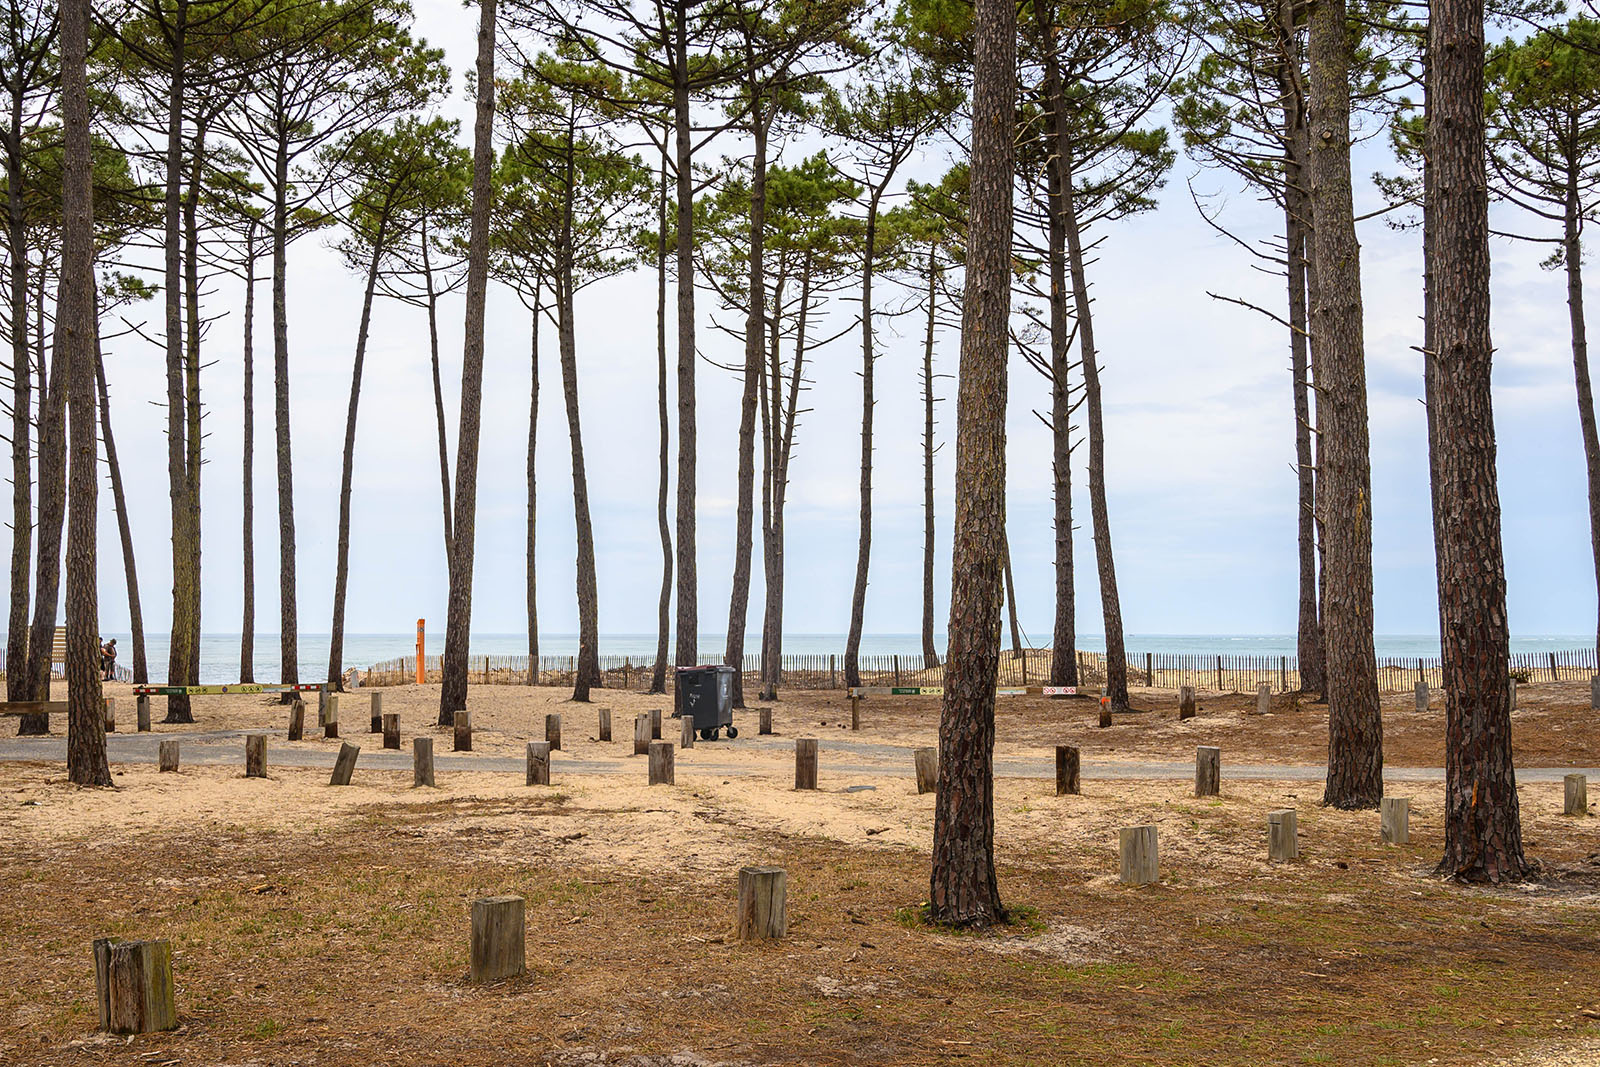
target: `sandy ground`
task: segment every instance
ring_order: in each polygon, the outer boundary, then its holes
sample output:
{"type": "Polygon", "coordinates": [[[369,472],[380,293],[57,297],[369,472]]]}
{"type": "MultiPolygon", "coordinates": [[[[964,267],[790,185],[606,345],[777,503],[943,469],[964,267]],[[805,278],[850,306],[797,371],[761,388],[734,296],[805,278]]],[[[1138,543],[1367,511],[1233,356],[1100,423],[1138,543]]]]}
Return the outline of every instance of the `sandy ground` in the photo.
{"type": "MultiPolygon", "coordinates": [[[[775,738],[755,737],[755,714],[740,714],[741,737],[677,752],[675,786],[647,787],[643,757],[632,757],[633,716],[669,701],[608,690],[586,708],[553,689],[473,687],[474,752],[438,772],[438,788],[412,788],[409,768],[359,764],[352,786],[329,787],[326,768],[272,763],[289,754],[330,756],[340,742],[319,737],[312,706],[304,742],[283,740],[287,709],[258,697],[196,698],[196,725],[155,725],[157,736],[187,738],[183,752],[237,752],[226,764],[189,761],[174,775],[146,763],[117,763],[114,791],[71,787],[58,762],[0,761],[0,891],[30,906],[0,928],[17,948],[1,966],[0,1063],[225,1063],[844,1063],[1427,1063],[1553,1067],[1600,1062],[1600,976],[1571,962],[1600,950],[1600,820],[1563,817],[1560,782],[1526,782],[1520,790],[1526,849],[1546,865],[1544,881],[1528,890],[1483,891],[1447,886],[1430,875],[1442,845],[1441,789],[1410,780],[1393,791],[1412,796],[1411,844],[1382,846],[1375,813],[1323,809],[1320,781],[1228,777],[1228,760],[1300,765],[1320,759],[1326,710],[1281,698],[1270,716],[1253,715],[1254,697],[1214,698],[1187,724],[1164,694],[1139,693],[1143,713],[1098,730],[1092,704],[1007,697],[999,707],[997,759],[1046,761],[1063,741],[1106,768],[1085,776],[1082,796],[1055,797],[1051,781],[1003,774],[996,781],[996,847],[1006,899],[1038,905],[1039,925],[1028,937],[957,938],[906,929],[892,917],[925,891],[935,797],[915,793],[908,751],[936,740],[938,700],[874,698],[863,705],[863,730],[850,733],[848,703],[838,694],[799,694],[774,706],[775,738]],[[392,930],[345,960],[348,938],[319,941],[321,957],[290,939],[263,942],[257,995],[218,994],[248,962],[228,958],[227,938],[296,916],[309,933],[343,930],[367,907],[350,895],[383,892],[384,908],[421,908],[464,876],[482,893],[512,885],[550,902],[595,887],[596,911],[538,913],[534,942],[562,945],[555,974],[581,1006],[583,1039],[559,1037],[562,1013],[474,1001],[488,1021],[535,1044],[439,1051],[460,988],[429,976],[460,954],[458,919],[392,930]],[[87,1035],[81,943],[107,927],[184,938],[182,992],[196,1021],[174,1038],[112,1043],[87,1035]],[[793,946],[747,975],[707,952],[726,928],[737,867],[774,862],[790,870],[793,946]],[[1196,800],[1190,781],[1117,776],[1118,761],[1189,760],[1202,742],[1224,746],[1223,796],[1196,800]],[[684,990],[720,984],[743,1013],[686,1038],[681,1003],[639,1005],[640,987],[676,982],[684,990]],[[1163,884],[1133,896],[1116,882],[1117,829],[1142,822],[1159,827],[1163,884]],[[1288,990],[1286,1031],[1263,1034],[1256,1054],[1208,1030],[1288,990]],[[553,756],[551,787],[526,787],[517,765],[548,714],[561,714],[564,749],[553,756]],[[1112,1030],[1144,1020],[1133,1044],[1102,1049],[1070,1014],[1043,1026],[1037,1012],[1082,998],[1112,1030]],[[1265,812],[1284,806],[1298,810],[1302,858],[1291,866],[1266,862],[1265,812]],[[820,738],[821,789],[793,790],[793,737],[820,738]],[[337,959],[328,978],[342,1003],[294,1008],[307,966],[337,959]],[[269,732],[269,777],[245,779],[238,731],[269,732]],[[1381,999],[1389,996],[1412,1028],[1385,1055],[1381,999]],[[387,1010],[349,998],[368,972],[392,992],[387,1010]],[[399,891],[386,872],[422,863],[436,881],[399,891]],[[660,910],[710,900],[706,913],[682,928],[660,910]],[[614,741],[596,741],[596,708],[612,708],[614,741]],[[384,936],[420,939],[404,959],[383,952],[384,936]],[[971,988],[959,1008],[939,1008],[940,989],[971,988]],[[1454,983],[1481,990],[1482,1004],[1452,1002],[1454,983]],[[1193,1046],[1166,1032],[1174,1019],[1190,1020],[1193,1046]],[[177,905],[189,899],[215,916],[201,923],[177,905]],[[1548,989],[1535,1007],[1505,990],[1548,989]],[[393,1013],[417,1021],[394,1033],[393,1013]],[[1308,981],[1321,999],[1291,991],[1308,981]],[[583,924],[558,934],[540,924],[583,924]]],[[[1524,687],[1515,729],[1521,763],[1600,765],[1586,686],[1524,687]]],[[[1385,701],[1388,761],[1430,766],[1443,711],[1416,712],[1407,701],[1385,701]]],[[[442,758],[451,734],[435,726],[437,686],[382,689],[384,710],[400,714],[404,740],[431,735],[442,758]]],[[[376,753],[363,692],[340,697],[343,735],[376,753]]],[[[115,685],[120,731],[133,729],[133,697],[115,685]]]]}

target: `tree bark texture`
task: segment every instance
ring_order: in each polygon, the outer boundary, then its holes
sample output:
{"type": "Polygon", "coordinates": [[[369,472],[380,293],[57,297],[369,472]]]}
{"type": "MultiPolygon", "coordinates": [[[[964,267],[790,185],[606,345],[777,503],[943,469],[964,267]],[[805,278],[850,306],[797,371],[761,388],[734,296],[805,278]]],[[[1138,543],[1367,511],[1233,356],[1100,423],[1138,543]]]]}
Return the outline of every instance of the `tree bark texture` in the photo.
{"type": "MultiPolygon", "coordinates": [[[[1578,192],[1579,176],[1575,163],[1569,179],[1564,224],[1564,258],[1566,267],[1571,343],[1580,426],[1584,449],[1592,551],[1595,564],[1597,591],[1600,591],[1600,438],[1597,434],[1593,394],[1589,368],[1581,261],[1582,251],[1581,235],[1582,221],[1579,212],[1578,192]]],[[[1596,647],[1600,649],[1600,619],[1597,619],[1596,647]]]]}
{"type": "Polygon", "coordinates": [[[598,601],[596,560],[581,432],[575,337],[575,278],[571,259],[573,198],[576,194],[574,174],[574,131],[568,129],[566,177],[561,268],[557,292],[559,303],[559,348],[570,445],[576,546],[576,593],[579,623],[579,644],[573,701],[588,702],[591,688],[602,684],[598,655],[598,601]]]}
{"type": "Polygon", "coordinates": [[[678,434],[676,521],[677,547],[676,575],[677,593],[675,664],[689,667],[697,662],[697,564],[696,509],[697,498],[696,343],[694,277],[692,139],[689,85],[688,2],[674,3],[674,41],[672,50],[674,137],[676,156],[677,386],[678,434]]]}
{"type": "Polygon", "coordinates": [[[245,300],[243,312],[243,366],[242,429],[243,437],[241,481],[242,489],[242,554],[243,574],[240,658],[240,681],[248,683],[254,682],[253,669],[255,603],[253,458],[254,454],[254,366],[253,336],[255,303],[256,221],[252,218],[247,224],[244,255],[245,277],[245,300]]]}
{"type": "Polygon", "coordinates": [[[425,222],[420,242],[422,269],[429,328],[431,367],[440,463],[444,547],[447,567],[453,556],[450,474],[448,451],[448,436],[442,386],[437,311],[438,295],[434,287],[425,222]]]}
{"type": "Polygon", "coordinates": [[[975,64],[972,106],[970,213],[958,397],[958,440],[950,622],[940,729],[940,753],[930,885],[930,918],[959,926],[986,926],[1003,917],[993,859],[994,802],[993,795],[994,706],[1000,642],[1001,555],[1005,518],[1005,427],[1011,255],[1015,96],[1016,8],[1007,0],[976,0],[975,64]]]}
{"type": "Polygon", "coordinates": [[[12,470],[12,534],[9,605],[5,662],[8,701],[19,701],[32,698],[27,669],[27,654],[33,536],[33,475],[31,455],[30,382],[27,234],[22,151],[24,101],[20,78],[11,95],[6,165],[9,305],[11,330],[12,421],[11,428],[12,470]]]}
{"type": "Polygon", "coordinates": [[[1312,10],[1310,26],[1309,177],[1315,216],[1314,243],[1320,297],[1311,309],[1312,330],[1316,338],[1320,458],[1318,504],[1325,516],[1325,598],[1323,621],[1328,670],[1329,754],[1324,803],[1341,809],[1377,808],[1382,795],[1382,730],[1374,654],[1371,490],[1360,262],[1351,191],[1349,74],[1351,67],[1350,36],[1344,0],[1323,0],[1312,10]]]}
{"type": "Polygon", "coordinates": [[[674,562],[671,524],[668,507],[670,472],[670,434],[666,329],[667,283],[667,143],[663,132],[658,203],[657,266],[657,323],[659,462],[657,518],[663,558],[661,587],[658,598],[657,653],[648,692],[653,694],[666,692],[665,678],[669,652],[668,643],[672,622],[671,610],[674,562]]]}
{"type": "Polygon", "coordinates": [[[527,460],[526,577],[526,600],[530,666],[527,684],[537,684],[539,677],[539,658],[536,549],[537,537],[537,505],[536,450],[539,392],[539,332],[541,324],[541,291],[535,291],[531,328],[530,353],[531,376],[527,460]]]}
{"type": "Polygon", "coordinates": [[[100,684],[96,562],[97,454],[95,398],[95,293],[92,164],[86,64],[90,0],[63,0],[60,6],[64,153],[61,281],[57,301],[57,351],[66,350],[67,398],[70,409],[70,503],[66,559],[67,587],[68,779],[76,784],[103,786],[112,784],[106,756],[104,703],[100,684]]]}
{"type": "Polygon", "coordinates": [[[273,219],[273,273],[272,284],[277,496],[279,526],[281,683],[298,683],[295,520],[293,498],[286,290],[287,274],[288,183],[289,179],[287,151],[281,143],[276,160],[275,201],[273,219]]]}
{"type": "Polygon", "coordinates": [[[453,544],[440,707],[438,725],[453,725],[455,710],[466,707],[468,660],[475,537],[477,472],[484,355],[484,321],[489,265],[489,228],[495,155],[492,137],[494,110],[494,61],[496,0],[480,0],[476,81],[473,170],[462,375],[454,500],[453,544]]]}
{"type": "Polygon", "coordinates": [[[870,565],[872,525],[872,453],[874,400],[874,334],[872,307],[872,287],[875,270],[874,259],[879,202],[882,190],[881,186],[873,191],[867,210],[863,242],[861,280],[862,374],[862,404],[859,525],[858,552],[845,654],[845,680],[847,686],[860,686],[859,652],[864,626],[864,611],[870,565]]]}
{"type": "MultiPolygon", "coordinates": [[[[28,646],[27,675],[29,700],[49,700],[52,650],[61,582],[63,529],[67,504],[67,479],[66,405],[70,366],[60,344],[60,314],[58,310],[55,345],[51,354],[48,384],[41,384],[42,410],[39,429],[38,482],[38,529],[35,562],[35,599],[28,646]]],[[[26,715],[19,720],[19,734],[43,734],[48,732],[47,717],[26,715]]],[[[35,317],[42,331],[44,323],[42,313],[35,317]]]]}
{"type": "Polygon", "coordinates": [[[1432,472],[1444,521],[1439,585],[1446,706],[1445,845],[1439,871],[1467,881],[1520,881],[1531,869],[1524,857],[1511,744],[1511,692],[1508,671],[1509,635],[1491,391],[1490,266],[1485,160],[1484,85],[1484,8],[1482,0],[1434,0],[1429,21],[1429,117],[1426,151],[1433,164],[1425,195],[1435,206],[1427,253],[1435,287],[1433,400],[1438,433],[1432,472]]]}
{"type": "Polygon", "coordinates": [[[922,373],[924,416],[923,451],[923,501],[924,523],[923,537],[922,643],[924,670],[938,667],[939,659],[934,637],[934,556],[936,547],[934,481],[935,427],[934,411],[935,407],[933,361],[937,307],[937,284],[939,269],[936,248],[930,243],[927,266],[927,306],[922,373]]]}

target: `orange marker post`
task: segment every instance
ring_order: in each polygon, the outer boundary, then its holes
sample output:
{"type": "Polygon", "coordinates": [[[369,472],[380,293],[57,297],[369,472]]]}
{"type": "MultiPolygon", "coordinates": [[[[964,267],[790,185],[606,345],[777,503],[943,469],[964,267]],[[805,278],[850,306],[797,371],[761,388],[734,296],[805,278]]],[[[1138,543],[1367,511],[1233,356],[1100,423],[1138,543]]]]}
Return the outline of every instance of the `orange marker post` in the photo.
{"type": "Polygon", "coordinates": [[[420,685],[425,684],[426,677],[425,668],[425,619],[418,619],[417,624],[416,669],[416,683],[420,685]]]}

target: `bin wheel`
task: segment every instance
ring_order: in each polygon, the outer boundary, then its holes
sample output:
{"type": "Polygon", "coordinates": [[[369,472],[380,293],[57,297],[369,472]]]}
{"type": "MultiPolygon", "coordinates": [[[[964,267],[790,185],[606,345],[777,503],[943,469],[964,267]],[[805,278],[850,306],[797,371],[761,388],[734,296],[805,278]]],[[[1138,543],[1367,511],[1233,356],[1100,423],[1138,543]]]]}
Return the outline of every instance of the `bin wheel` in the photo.
{"type": "Polygon", "coordinates": [[[704,741],[708,741],[712,740],[715,734],[714,730],[710,728],[703,728],[700,732],[700,739],[704,741]]]}
{"type": "Polygon", "coordinates": [[[727,726],[727,735],[730,740],[737,738],[738,734],[737,728],[731,725],[727,726]]]}

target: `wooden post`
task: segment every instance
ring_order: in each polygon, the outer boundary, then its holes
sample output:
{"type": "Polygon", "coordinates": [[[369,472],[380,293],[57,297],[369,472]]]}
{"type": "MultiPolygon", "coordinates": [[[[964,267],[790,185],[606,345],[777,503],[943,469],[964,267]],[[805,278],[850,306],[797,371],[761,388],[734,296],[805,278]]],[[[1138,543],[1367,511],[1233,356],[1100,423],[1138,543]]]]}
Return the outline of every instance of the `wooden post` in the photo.
{"type": "Polygon", "coordinates": [[[898,687],[902,684],[901,680],[900,659],[898,654],[893,654],[893,667],[895,680],[894,684],[898,687]]]}
{"type": "Polygon", "coordinates": [[[517,896],[498,896],[474,900],[471,912],[471,936],[469,982],[484,983],[517,976],[525,973],[525,899],[517,896]]]}
{"type": "Polygon", "coordinates": [[[431,787],[435,786],[434,756],[434,742],[432,738],[421,737],[413,739],[413,787],[427,786],[431,787]]]}
{"type": "Polygon", "coordinates": [[[291,706],[290,718],[287,739],[291,741],[298,741],[303,739],[305,712],[305,706],[303,700],[295,699],[291,706]]]}
{"type": "Polygon", "coordinates": [[[1267,816],[1269,861],[1286,862],[1298,859],[1297,815],[1295,809],[1287,808],[1270,811],[1267,816]]]}
{"type": "Polygon", "coordinates": [[[647,754],[651,738],[651,718],[648,713],[636,715],[634,746],[634,756],[647,754]]]}
{"type": "Polygon", "coordinates": [[[545,725],[546,741],[552,750],[561,750],[561,715],[557,714],[546,714],[545,719],[545,725]]]}
{"type": "Polygon", "coordinates": [[[342,742],[330,779],[330,785],[337,786],[349,785],[360,751],[359,747],[348,742],[342,742]]]}
{"type": "Polygon", "coordinates": [[[470,712],[465,709],[457,709],[453,716],[454,740],[454,751],[472,751],[472,732],[470,712]]]}
{"type": "Polygon", "coordinates": [[[1201,797],[1219,795],[1220,789],[1220,748],[1209,746],[1199,746],[1196,750],[1195,797],[1201,797]]]}
{"type": "Polygon", "coordinates": [[[837,688],[836,670],[835,663],[836,657],[833,655],[829,655],[829,675],[830,677],[829,688],[837,688]]]}
{"type": "Polygon", "coordinates": [[[1586,776],[1582,774],[1566,774],[1564,778],[1564,815],[1585,816],[1589,813],[1586,794],[1586,776]]]}
{"type": "Polygon", "coordinates": [[[1109,728],[1112,724],[1112,713],[1110,707],[1109,698],[1101,696],[1099,709],[1098,726],[1101,728],[1109,728]]]}
{"type": "Polygon", "coordinates": [[[370,725],[370,732],[379,733],[383,731],[382,693],[376,691],[371,693],[370,700],[371,704],[370,711],[371,720],[370,725]]]}
{"type": "Polygon", "coordinates": [[[1080,766],[1080,752],[1077,747],[1068,745],[1057,745],[1055,749],[1056,784],[1056,795],[1081,795],[1080,766]]]}
{"type": "Polygon", "coordinates": [[[151,732],[151,720],[150,699],[148,695],[138,695],[136,699],[136,727],[138,732],[151,732]]]}
{"type": "Polygon", "coordinates": [[[1518,681],[1515,677],[1509,680],[1510,708],[1514,712],[1517,707],[1517,699],[1518,681]]]}
{"type": "Polygon", "coordinates": [[[1259,683],[1257,691],[1256,712],[1259,716],[1269,714],[1271,710],[1271,689],[1269,683],[1259,683]]]}
{"type": "Polygon", "coordinates": [[[398,713],[384,713],[382,717],[383,749],[400,750],[399,717],[398,713]]]}
{"type": "Polygon", "coordinates": [[[1119,832],[1120,859],[1119,878],[1122,884],[1139,885],[1154,883],[1159,880],[1159,863],[1157,827],[1151,824],[1121,828],[1119,832]]]}
{"type": "Polygon", "coordinates": [[[339,738],[338,696],[334,694],[327,697],[326,705],[324,711],[324,721],[323,725],[325,738],[339,738]]]}
{"type": "Polygon", "coordinates": [[[318,687],[317,692],[317,727],[320,729],[324,727],[326,720],[326,711],[328,695],[325,687],[318,687]]]}
{"type": "Polygon", "coordinates": [[[652,740],[660,740],[662,737],[662,717],[663,713],[662,709],[656,708],[649,711],[650,735],[652,740]]]}
{"type": "Polygon", "coordinates": [[[1179,713],[1178,717],[1180,721],[1191,719],[1196,715],[1196,700],[1195,687],[1191,685],[1181,685],[1179,692],[1179,713]]]}
{"type": "Polygon", "coordinates": [[[1559,682],[1559,677],[1555,652],[1553,650],[1548,653],[1548,660],[1552,682],[1559,682]]]}
{"type": "Polygon", "coordinates": [[[1222,658],[1220,655],[1216,657],[1216,676],[1217,684],[1216,689],[1218,693],[1222,692],[1223,686],[1223,677],[1222,658]]]}
{"type": "Polygon", "coordinates": [[[158,749],[158,767],[160,772],[177,772],[179,768],[180,752],[179,740],[161,740],[158,749]]]}
{"type": "Polygon", "coordinates": [[[245,743],[246,777],[265,777],[266,757],[266,742],[267,738],[265,734],[254,734],[246,736],[245,743]]]}
{"type": "Polygon", "coordinates": [[[684,715],[680,717],[681,734],[680,749],[686,749],[693,748],[695,739],[695,721],[693,716],[684,715]]]}
{"type": "Polygon", "coordinates": [[[759,716],[758,734],[763,735],[770,735],[773,733],[772,726],[772,709],[768,707],[757,708],[759,716]]]}
{"type": "Polygon", "coordinates": [[[1153,660],[1153,654],[1147,651],[1146,658],[1146,687],[1154,687],[1153,660]]]}
{"type": "Polygon", "coordinates": [[[1280,692],[1288,692],[1287,675],[1287,656],[1280,656],[1280,692]]]}
{"type": "Polygon", "coordinates": [[[115,716],[115,697],[108,697],[104,699],[104,718],[105,730],[107,733],[114,732],[116,727],[115,716]]]}
{"type": "Polygon", "coordinates": [[[853,732],[859,730],[859,708],[860,700],[859,696],[853,694],[849,697],[851,710],[851,728],[853,732]]]}
{"type": "Polygon", "coordinates": [[[797,738],[795,745],[795,790],[813,790],[817,789],[818,771],[818,744],[816,738],[797,738]]]}
{"type": "Polygon", "coordinates": [[[1426,681],[1419,679],[1415,684],[1415,709],[1419,712],[1427,712],[1429,705],[1430,697],[1429,688],[1426,681]]]}
{"type": "Polygon", "coordinates": [[[1600,674],[1591,675],[1591,710],[1600,710],[1600,674]]]}
{"type": "Polygon", "coordinates": [[[528,742],[526,750],[526,785],[550,785],[550,768],[552,747],[549,741],[544,742],[528,742]]]}
{"type": "Polygon", "coordinates": [[[786,873],[782,868],[768,867],[745,867],[739,871],[737,912],[734,935],[735,940],[767,940],[784,938],[787,929],[786,906],[786,873]]]}
{"type": "Polygon", "coordinates": [[[648,747],[648,784],[652,786],[660,784],[675,785],[674,760],[674,751],[671,742],[652,740],[648,747]]]}
{"type": "Polygon", "coordinates": [[[118,1034],[140,1034],[175,1029],[178,1025],[172,972],[170,943],[165,940],[125,941],[113,938],[96,939],[93,943],[99,1030],[118,1034]]]}
{"type": "Polygon", "coordinates": [[[916,748],[913,754],[916,785],[918,794],[920,795],[935,791],[937,787],[938,771],[938,749],[931,747],[916,748]]]}
{"type": "Polygon", "coordinates": [[[599,742],[610,742],[612,738],[612,721],[611,708],[603,707],[598,710],[598,721],[597,734],[599,742]]]}
{"type": "Polygon", "coordinates": [[[1409,797],[1390,797],[1386,796],[1380,799],[1380,814],[1381,840],[1387,844],[1405,844],[1409,842],[1409,797]]]}

